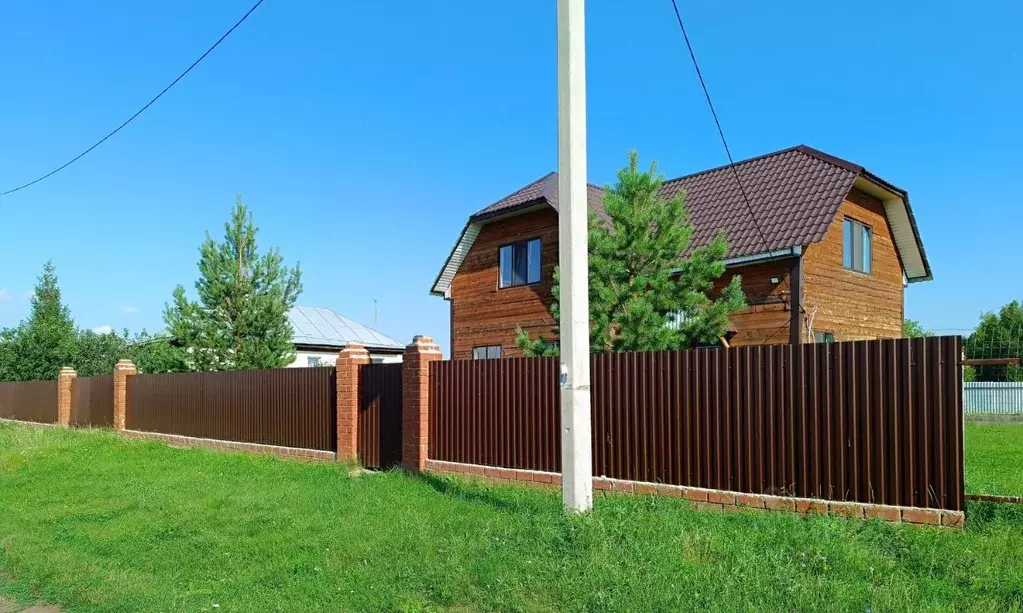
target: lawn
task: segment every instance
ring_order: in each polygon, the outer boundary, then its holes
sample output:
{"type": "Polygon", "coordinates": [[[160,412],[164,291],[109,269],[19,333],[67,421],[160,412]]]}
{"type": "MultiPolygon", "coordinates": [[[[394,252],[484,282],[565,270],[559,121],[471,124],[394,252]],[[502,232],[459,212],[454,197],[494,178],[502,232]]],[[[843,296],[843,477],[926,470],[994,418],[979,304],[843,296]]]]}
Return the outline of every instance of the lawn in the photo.
{"type": "Polygon", "coordinates": [[[0,424],[0,576],[0,590],[9,597],[47,601],[71,611],[678,611],[1023,611],[1023,523],[1010,519],[969,520],[967,531],[909,527],[823,517],[805,519],[789,514],[698,512],[682,500],[653,497],[603,496],[589,517],[564,517],[558,492],[492,487],[412,476],[397,472],[358,476],[334,463],[309,464],[272,458],[171,448],[152,441],[127,441],[113,434],[0,424]]]}
{"type": "Polygon", "coordinates": [[[1013,496],[1023,496],[1023,424],[1008,425],[967,425],[965,443],[967,492],[975,494],[997,494],[1013,496]]]}

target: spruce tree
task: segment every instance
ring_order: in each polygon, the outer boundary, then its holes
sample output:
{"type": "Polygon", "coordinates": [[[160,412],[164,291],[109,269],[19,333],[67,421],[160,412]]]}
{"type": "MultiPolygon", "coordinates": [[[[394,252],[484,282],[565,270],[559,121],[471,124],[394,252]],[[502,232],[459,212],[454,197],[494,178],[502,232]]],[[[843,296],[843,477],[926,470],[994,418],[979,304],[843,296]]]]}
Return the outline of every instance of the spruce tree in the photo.
{"type": "MultiPolygon", "coordinates": [[[[692,249],[693,228],[688,218],[683,192],[668,201],[659,195],[664,179],[657,172],[655,162],[646,172],[638,170],[638,154],[633,150],[629,156],[629,165],[618,172],[616,186],[606,188],[603,203],[609,220],[601,220],[591,213],[588,244],[589,254],[590,349],[595,352],[651,351],[688,348],[698,344],[713,344],[726,332],[730,315],[746,307],[740,276],[735,276],[716,298],[709,297],[715,281],[724,274],[728,245],[723,233],[705,245],[692,249]]],[[[520,329],[517,343],[527,355],[549,355],[557,352],[556,345],[542,338],[532,339],[520,329]]],[[[556,270],[551,313],[556,320],[559,316],[560,286],[556,270]]]]}
{"type": "Polygon", "coordinates": [[[47,261],[35,287],[31,300],[31,312],[29,318],[23,321],[15,328],[5,331],[0,337],[0,379],[11,381],[40,380],[55,379],[62,366],[71,366],[77,350],[77,333],[68,308],[63,302],[53,262],[47,261]]]}
{"type": "Polygon", "coordinates": [[[260,255],[256,244],[257,229],[252,216],[239,195],[230,221],[226,223],[223,242],[216,241],[208,234],[200,249],[199,278],[195,285],[199,301],[189,300],[180,284],[174,291],[173,301],[165,307],[164,317],[167,331],[173,338],[180,354],[175,361],[193,371],[235,370],[284,367],[294,359],[291,327],[287,317],[288,310],[293,307],[302,288],[299,267],[287,269],[277,248],[260,255]]]}

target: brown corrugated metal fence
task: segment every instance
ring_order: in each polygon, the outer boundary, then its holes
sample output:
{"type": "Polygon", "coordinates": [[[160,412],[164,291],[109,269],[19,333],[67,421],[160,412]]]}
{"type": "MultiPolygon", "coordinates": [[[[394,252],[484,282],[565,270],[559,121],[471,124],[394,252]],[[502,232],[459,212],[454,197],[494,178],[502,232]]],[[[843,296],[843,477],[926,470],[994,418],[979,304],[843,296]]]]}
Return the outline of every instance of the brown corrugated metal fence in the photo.
{"type": "Polygon", "coordinates": [[[23,382],[0,383],[0,418],[47,423],[53,423],[57,422],[58,412],[57,381],[25,381],[23,382]]]}
{"type": "MultiPolygon", "coordinates": [[[[964,505],[961,338],[935,338],[597,355],[591,357],[594,474],[608,477],[747,492],[962,510],[964,505]]],[[[438,362],[431,367],[430,457],[437,460],[560,472],[560,426],[557,358],[515,358],[502,360],[438,362]]]]}
{"type": "Polygon", "coordinates": [[[401,463],[402,425],[402,363],[394,364],[369,364],[361,367],[359,373],[359,386],[360,394],[358,420],[357,445],[360,463],[367,468],[387,468],[401,463]]]}
{"type": "Polygon", "coordinates": [[[58,418],[58,390],[56,381],[27,381],[23,382],[0,383],[0,418],[46,423],[55,423],[58,418]]]}
{"type": "Polygon", "coordinates": [[[111,427],[113,423],[113,375],[108,375],[89,377],[80,377],[73,380],[72,385],[72,391],[70,425],[85,427],[111,427]]]}
{"type": "Polygon", "coordinates": [[[330,367],[200,373],[136,375],[127,378],[127,429],[232,441],[331,451],[337,449],[335,368],[330,367]]]}

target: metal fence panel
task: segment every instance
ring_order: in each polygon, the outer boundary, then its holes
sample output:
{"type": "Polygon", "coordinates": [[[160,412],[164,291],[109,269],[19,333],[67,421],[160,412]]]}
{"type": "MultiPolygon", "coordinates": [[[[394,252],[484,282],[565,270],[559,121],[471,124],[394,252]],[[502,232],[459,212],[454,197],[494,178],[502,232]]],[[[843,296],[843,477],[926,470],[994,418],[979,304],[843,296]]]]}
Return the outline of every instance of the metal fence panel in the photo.
{"type": "MultiPolygon", "coordinates": [[[[933,338],[595,355],[591,357],[594,475],[737,491],[961,510],[964,504],[962,447],[961,340],[957,336],[933,338]]],[[[559,367],[557,358],[511,358],[502,360],[437,362],[431,365],[430,457],[438,460],[535,470],[560,471],[559,367]]]]}
{"type": "Polygon", "coordinates": [[[204,438],[331,451],[337,449],[335,368],[331,367],[293,368],[205,373],[187,373],[131,376],[127,378],[127,429],[204,438]]]}
{"type": "Polygon", "coordinates": [[[86,427],[113,427],[113,375],[107,375],[90,377],[80,377],[72,380],[72,394],[70,423],[75,426],[86,427]]]}
{"type": "Polygon", "coordinates": [[[970,382],[963,385],[963,399],[965,413],[986,414],[1023,414],[1023,382],[970,382]]]}
{"type": "Polygon", "coordinates": [[[56,381],[26,381],[18,382],[0,383],[0,418],[45,423],[55,423],[58,418],[58,390],[56,381]]]}
{"type": "Polygon", "coordinates": [[[361,464],[368,468],[387,468],[401,463],[402,450],[402,363],[391,364],[366,364],[359,369],[359,387],[360,393],[358,418],[357,447],[361,464]]]}

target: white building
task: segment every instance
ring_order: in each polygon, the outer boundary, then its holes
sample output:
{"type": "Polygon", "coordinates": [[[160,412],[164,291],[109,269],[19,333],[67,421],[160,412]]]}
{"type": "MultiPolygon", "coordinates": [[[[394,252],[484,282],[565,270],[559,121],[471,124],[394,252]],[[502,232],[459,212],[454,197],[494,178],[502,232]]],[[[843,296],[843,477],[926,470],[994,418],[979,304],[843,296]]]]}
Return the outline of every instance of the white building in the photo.
{"type": "Polygon", "coordinates": [[[289,311],[288,316],[294,332],[293,341],[296,352],[296,360],[288,367],[327,366],[333,365],[339,352],[350,343],[357,342],[366,347],[374,363],[401,362],[404,344],[373,329],[363,325],[326,308],[296,306],[289,311]]]}

